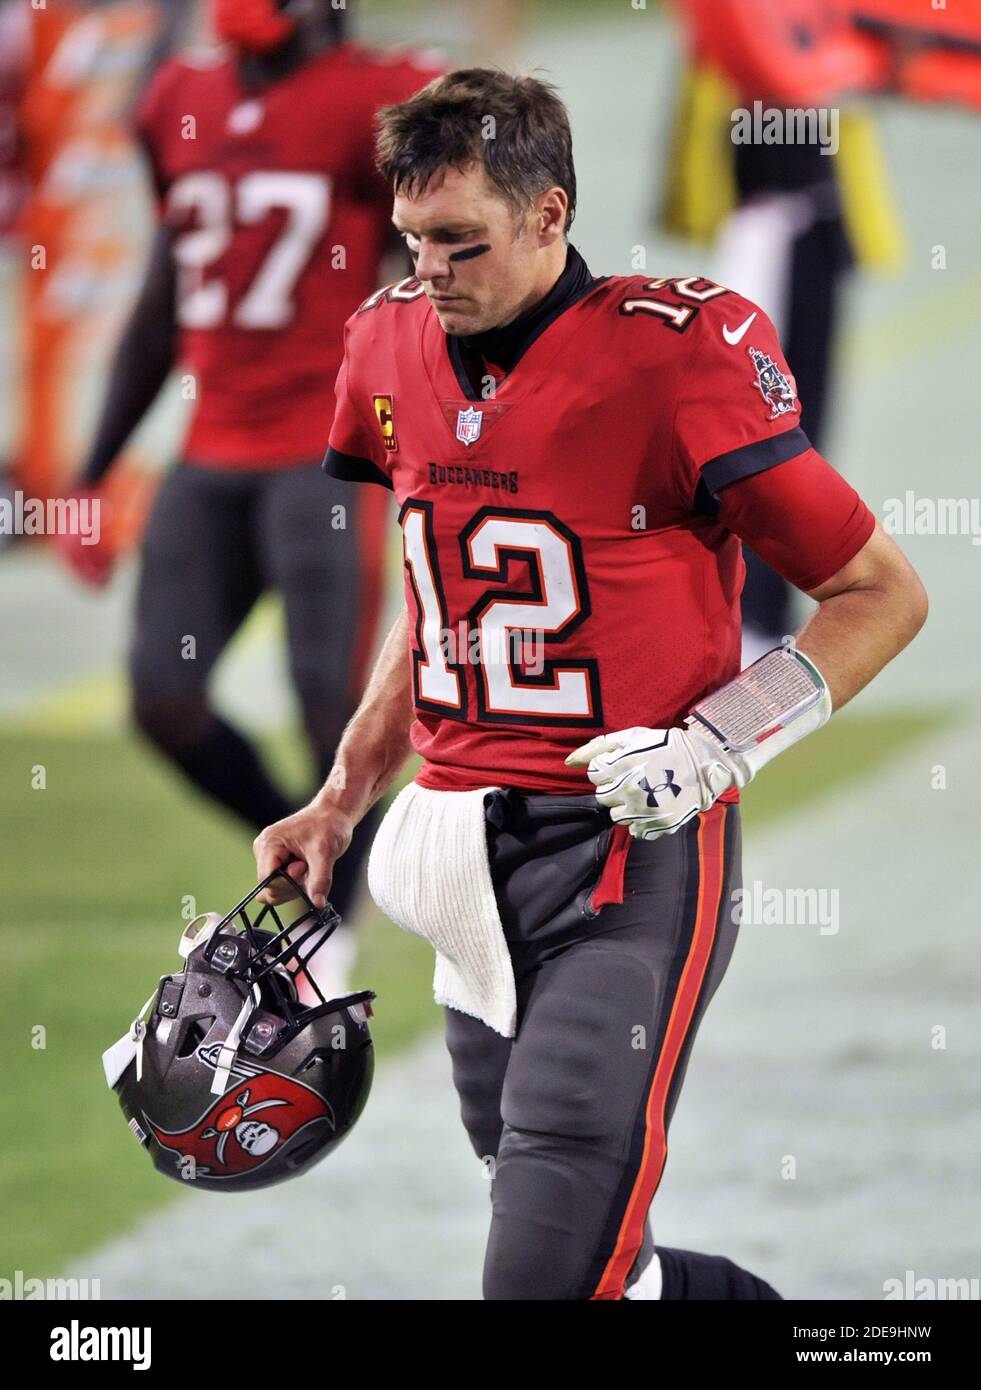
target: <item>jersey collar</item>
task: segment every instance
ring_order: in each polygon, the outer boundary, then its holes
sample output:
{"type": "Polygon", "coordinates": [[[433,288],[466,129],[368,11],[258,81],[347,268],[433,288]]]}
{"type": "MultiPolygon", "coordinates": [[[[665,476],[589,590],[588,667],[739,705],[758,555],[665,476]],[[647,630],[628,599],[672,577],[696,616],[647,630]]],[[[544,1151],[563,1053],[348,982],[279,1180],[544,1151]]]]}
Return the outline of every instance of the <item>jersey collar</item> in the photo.
{"type": "Polygon", "coordinates": [[[445,335],[446,350],[459,386],[466,399],[478,400],[483,397],[476,384],[486,373],[487,362],[509,374],[532,345],[558,317],[606,279],[593,278],[581,254],[570,244],[564,270],[548,294],[528,312],[508,325],[473,335],[445,335]]]}

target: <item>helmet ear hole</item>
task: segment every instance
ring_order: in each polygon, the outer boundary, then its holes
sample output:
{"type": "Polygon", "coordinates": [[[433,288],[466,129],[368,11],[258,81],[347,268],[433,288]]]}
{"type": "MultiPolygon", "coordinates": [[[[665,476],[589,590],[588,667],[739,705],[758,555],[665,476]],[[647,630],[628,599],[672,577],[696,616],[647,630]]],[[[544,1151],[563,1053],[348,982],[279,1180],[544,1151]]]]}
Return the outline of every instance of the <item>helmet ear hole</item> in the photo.
{"type": "Polygon", "coordinates": [[[205,1040],[215,1021],[214,1016],[205,1018],[196,1018],[189,1020],[176,1054],[178,1058],[186,1058],[192,1055],[200,1044],[205,1040]]]}

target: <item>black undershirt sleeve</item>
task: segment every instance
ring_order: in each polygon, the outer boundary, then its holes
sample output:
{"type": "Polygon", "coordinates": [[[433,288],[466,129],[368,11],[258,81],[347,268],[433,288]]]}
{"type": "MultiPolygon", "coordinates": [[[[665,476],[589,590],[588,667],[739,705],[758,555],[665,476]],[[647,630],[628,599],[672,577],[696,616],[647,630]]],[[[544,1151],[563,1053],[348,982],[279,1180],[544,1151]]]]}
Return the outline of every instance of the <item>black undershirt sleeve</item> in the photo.
{"type": "Polygon", "coordinates": [[[156,233],[143,286],[124,330],[112,365],[106,394],[92,446],[78,481],[84,486],[94,487],[100,482],[157,396],[174,365],[176,353],[176,309],[175,278],[170,231],[162,226],[156,233]]]}

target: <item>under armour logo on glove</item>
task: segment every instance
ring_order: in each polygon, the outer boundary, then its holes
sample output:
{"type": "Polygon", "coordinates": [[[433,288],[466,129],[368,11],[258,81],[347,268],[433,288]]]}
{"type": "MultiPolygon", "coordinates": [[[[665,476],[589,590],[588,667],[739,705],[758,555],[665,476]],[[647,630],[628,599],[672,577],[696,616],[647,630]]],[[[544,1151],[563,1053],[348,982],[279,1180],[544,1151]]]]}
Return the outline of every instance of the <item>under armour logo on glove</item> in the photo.
{"type": "Polygon", "coordinates": [[[646,778],[642,779],[638,786],[647,793],[647,805],[654,808],[658,808],[657,794],[670,790],[677,799],[681,792],[681,786],[673,781],[674,773],[673,769],[664,769],[663,776],[668,779],[652,788],[646,778]]]}
{"type": "Polygon", "coordinates": [[[655,729],[635,727],[595,737],[566,758],[567,767],[586,767],[600,805],[608,808],[613,822],[627,823],[634,838],[651,839],[673,832],[710,807],[729,788],[743,788],[770,759],[822,725],[830,718],[832,706],[828,685],[810,658],[797,650],[790,638],[691,709],[684,728],[655,729]],[[662,809],[656,794],[670,790],[675,800],[662,809]],[[667,781],[652,787],[648,778],[660,773],[667,781]],[[672,758],[673,770],[663,768],[667,756],[672,758]]]}
{"type": "Polygon", "coordinates": [[[596,801],[609,810],[612,821],[628,824],[631,835],[639,839],[654,839],[674,832],[701,812],[709,809],[719,795],[736,783],[733,773],[723,760],[721,746],[709,737],[695,730],[636,727],[596,737],[565,759],[568,766],[584,766],[596,790],[596,801]],[[672,797],[663,807],[657,798],[669,791],[672,797]],[[672,756],[673,767],[664,767],[665,754],[672,756]],[[665,779],[652,785],[651,776],[665,779]]]}

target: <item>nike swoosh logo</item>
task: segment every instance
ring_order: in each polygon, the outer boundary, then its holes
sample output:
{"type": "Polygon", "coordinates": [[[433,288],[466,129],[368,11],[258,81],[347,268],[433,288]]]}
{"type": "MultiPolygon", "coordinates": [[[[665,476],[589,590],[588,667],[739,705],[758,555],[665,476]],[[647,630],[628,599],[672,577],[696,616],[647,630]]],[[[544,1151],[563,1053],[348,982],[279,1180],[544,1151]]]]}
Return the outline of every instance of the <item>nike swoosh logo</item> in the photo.
{"type": "Polygon", "coordinates": [[[723,327],[723,335],[726,342],[731,345],[738,344],[756,317],[756,312],[754,312],[735,330],[730,330],[727,325],[723,327]]]}

